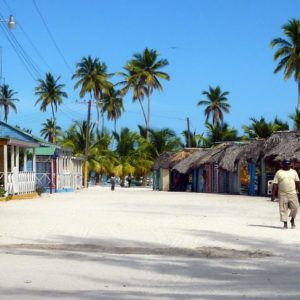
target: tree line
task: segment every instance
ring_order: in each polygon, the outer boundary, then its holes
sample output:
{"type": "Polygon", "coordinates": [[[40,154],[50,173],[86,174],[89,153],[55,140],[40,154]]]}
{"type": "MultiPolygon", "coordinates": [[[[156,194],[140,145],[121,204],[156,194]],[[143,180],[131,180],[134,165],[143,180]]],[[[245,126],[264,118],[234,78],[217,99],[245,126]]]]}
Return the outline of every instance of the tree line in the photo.
{"type": "MultiPolygon", "coordinates": [[[[162,151],[175,151],[185,146],[198,147],[209,147],[217,142],[246,140],[256,138],[267,138],[274,132],[280,130],[289,130],[288,123],[275,117],[273,121],[268,121],[262,116],[258,119],[250,117],[251,123],[243,126],[243,135],[239,136],[237,130],[225,122],[225,114],[230,114],[229,91],[222,91],[220,86],[210,87],[202,92],[202,98],[197,102],[198,106],[204,107],[206,133],[201,134],[194,132],[182,131],[183,140],[170,128],[155,130],[151,127],[151,99],[154,91],[163,91],[162,80],[170,80],[170,75],[162,71],[168,64],[168,60],[159,58],[159,54],[156,50],[146,48],[141,53],[137,53],[126,63],[122,72],[108,73],[106,64],[99,59],[90,56],[84,57],[76,64],[76,69],[72,77],[75,81],[74,89],[79,91],[80,98],[88,97],[88,103],[87,120],[73,122],[67,130],[63,132],[57,122],[56,117],[57,109],[68,96],[60,77],[55,78],[51,73],[46,73],[45,79],[38,79],[35,94],[37,98],[35,104],[40,106],[40,110],[44,112],[51,108],[52,117],[42,122],[41,135],[53,143],[57,143],[73,149],[75,155],[81,155],[87,157],[86,168],[90,171],[95,171],[97,175],[114,173],[121,176],[123,184],[126,174],[133,174],[144,177],[151,169],[153,162],[162,151]],[[144,120],[144,125],[138,125],[138,131],[133,131],[123,127],[118,133],[115,124],[125,110],[123,99],[127,93],[131,93],[133,102],[137,102],[141,109],[144,120]],[[105,118],[114,122],[114,130],[109,133],[105,127],[105,118]],[[92,102],[96,103],[97,118],[96,122],[91,119],[92,102]],[[117,76],[122,78],[115,84],[112,80],[117,76]]],[[[275,49],[274,60],[279,61],[273,73],[283,71],[285,80],[294,77],[298,87],[298,102],[295,111],[289,117],[293,122],[293,130],[300,130],[300,20],[292,19],[282,27],[283,37],[274,38],[269,45],[275,49]]],[[[8,84],[3,84],[0,88],[0,107],[4,109],[3,120],[7,122],[10,109],[16,111],[17,93],[10,88],[8,84]]]]}

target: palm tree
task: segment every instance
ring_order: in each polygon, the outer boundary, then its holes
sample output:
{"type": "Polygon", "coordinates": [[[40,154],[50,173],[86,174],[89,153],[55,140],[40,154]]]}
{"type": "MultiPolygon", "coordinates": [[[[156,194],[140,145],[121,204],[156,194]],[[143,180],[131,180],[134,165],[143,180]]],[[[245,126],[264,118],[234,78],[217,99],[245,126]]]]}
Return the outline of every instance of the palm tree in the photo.
{"type": "Polygon", "coordinates": [[[18,111],[14,102],[17,101],[19,101],[19,99],[13,97],[18,93],[10,89],[8,84],[2,84],[0,88],[0,98],[1,96],[0,103],[0,107],[3,107],[4,109],[4,121],[7,123],[9,111],[10,108],[16,112],[18,111]]]}
{"type": "Polygon", "coordinates": [[[234,141],[235,141],[239,140],[237,130],[233,128],[230,128],[228,124],[226,123],[221,123],[219,122],[215,124],[207,123],[206,124],[207,132],[207,136],[206,140],[207,146],[211,146],[213,144],[217,142],[234,141]]]}
{"type": "Polygon", "coordinates": [[[184,130],[182,133],[182,135],[184,138],[184,142],[183,147],[189,147],[189,140],[190,142],[190,147],[195,148],[204,146],[203,145],[203,136],[199,134],[196,133],[196,131],[192,132],[193,131],[188,132],[188,130],[184,130]]]}
{"type": "Polygon", "coordinates": [[[277,126],[279,125],[272,122],[267,122],[264,117],[262,117],[258,120],[254,118],[249,118],[252,122],[252,124],[248,126],[243,126],[244,131],[247,137],[250,138],[266,138],[270,137],[272,133],[279,130],[281,126],[277,126]]]}
{"type": "MultiPolygon", "coordinates": [[[[105,72],[107,68],[105,63],[101,63],[98,58],[93,59],[91,56],[83,57],[80,62],[76,64],[77,69],[75,73],[72,77],[72,79],[79,79],[74,86],[75,90],[80,87],[79,97],[84,98],[87,93],[90,94],[90,98],[88,101],[88,108],[87,119],[86,134],[85,155],[87,159],[90,140],[89,133],[90,122],[91,116],[91,108],[92,96],[97,102],[103,96],[103,92],[109,94],[112,84],[107,80],[109,75],[105,72]]],[[[84,186],[87,187],[88,166],[86,162],[85,166],[84,181],[84,186]]]]}
{"type": "Polygon", "coordinates": [[[63,99],[68,97],[67,93],[63,89],[65,86],[65,84],[60,84],[59,81],[61,77],[59,76],[56,80],[53,76],[50,72],[46,74],[45,80],[41,79],[37,79],[39,84],[35,89],[35,93],[38,97],[37,101],[36,101],[35,105],[40,104],[40,110],[44,112],[46,111],[48,106],[50,105],[52,113],[52,117],[54,125],[53,139],[55,142],[56,136],[56,121],[55,114],[59,105],[63,104],[63,99]]]}
{"type": "Polygon", "coordinates": [[[42,123],[42,128],[40,132],[42,137],[45,137],[43,138],[48,139],[49,142],[54,143],[57,141],[53,139],[56,138],[57,138],[57,131],[58,133],[61,129],[61,127],[56,125],[53,119],[47,119],[46,122],[42,123]]]}
{"type": "Polygon", "coordinates": [[[181,148],[181,144],[180,139],[176,134],[175,131],[172,130],[168,128],[162,128],[164,129],[156,130],[150,129],[150,144],[152,149],[151,149],[150,153],[153,160],[157,158],[160,154],[166,151],[177,151],[181,148]]]}
{"type": "MultiPolygon", "coordinates": [[[[128,91],[129,87],[133,89],[133,100],[138,100],[142,106],[142,101],[145,95],[147,98],[147,114],[145,118],[146,124],[146,129],[149,130],[150,126],[150,111],[151,105],[150,98],[154,90],[163,91],[163,88],[159,80],[160,79],[169,80],[170,78],[168,74],[160,70],[168,65],[168,61],[165,59],[158,60],[159,55],[156,50],[146,48],[142,53],[138,53],[134,54],[132,59],[128,62],[124,68],[128,73],[125,77],[126,85],[124,91],[128,91]]],[[[145,111],[143,107],[143,112],[145,117],[145,111]]]]}
{"type": "Polygon", "coordinates": [[[124,110],[123,103],[123,99],[121,95],[120,91],[112,89],[110,95],[104,95],[103,100],[103,111],[107,113],[107,116],[108,120],[113,120],[114,122],[114,131],[116,131],[116,122],[118,118],[120,118],[121,115],[124,110]]]}
{"type": "Polygon", "coordinates": [[[283,69],[284,75],[284,79],[287,80],[293,75],[295,80],[298,85],[298,102],[297,109],[300,110],[300,45],[300,20],[294,19],[294,18],[290,20],[282,27],[283,33],[287,39],[280,38],[276,38],[271,41],[271,47],[278,47],[274,55],[274,60],[279,60],[278,64],[273,73],[277,73],[283,69]]]}
{"type": "Polygon", "coordinates": [[[127,128],[121,128],[121,133],[113,132],[114,137],[117,143],[115,151],[117,158],[118,156],[118,161],[115,166],[114,171],[121,179],[121,185],[124,186],[125,182],[125,175],[134,173],[135,169],[137,165],[138,158],[138,154],[136,150],[138,145],[138,137],[137,133],[131,131],[127,128]]]}
{"type": "Polygon", "coordinates": [[[294,130],[300,130],[300,112],[296,107],[295,112],[295,113],[290,115],[289,118],[293,120],[294,124],[293,125],[294,130]]]}
{"type": "Polygon", "coordinates": [[[273,123],[274,127],[274,130],[277,131],[287,131],[289,130],[289,126],[288,123],[281,120],[276,116],[273,123]]]}
{"type": "Polygon", "coordinates": [[[224,112],[229,113],[230,106],[227,102],[228,100],[226,96],[228,96],[230,92],[224,91],[226,92],[222,92],[220,86],[213,88],[209,85],[209,91],[203,91],[202,94],[206,96],[206,99],[202,100],[200,100],[197,104],[198,106],[203,105],[207,106],[205,107],[204,113],[206,116],[206,121],[207,123],[212,113],[212,122],[215,126],[220,120],[222,123],[224,118],[223,115],[224,112]]]}
{"type": "MultiPolygon", "coordinates": [[[[110,138],[109,134],[97,131],[95,127],[95,123],[92,123],[89,129],[90,142],[88,152],[86,163],[88,172],[94,171],[98,174],[108,173],[112,172],[116,159],[112,151],[109,150],[110,138]]],[[[86,138],[86,131],[87,125],[86,121],[80,122],[76,120],[71,126],[64,134],[62,142],[62,146],[70,148],[73,152],[75,156],[85,156],[86,138]]]]}

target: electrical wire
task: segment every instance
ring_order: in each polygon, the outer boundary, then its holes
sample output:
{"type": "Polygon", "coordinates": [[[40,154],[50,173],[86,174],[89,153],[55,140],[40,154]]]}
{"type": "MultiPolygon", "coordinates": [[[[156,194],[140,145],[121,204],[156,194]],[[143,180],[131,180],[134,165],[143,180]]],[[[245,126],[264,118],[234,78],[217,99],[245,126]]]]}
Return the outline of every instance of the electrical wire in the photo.
{"type": "Polygon", "coordinates": [[[36,75],[30,68],[27,63],[26,60],[20,52],[16,45],[14,43],[9,34],[7,33],[5,25],[1,24],[0,23],[0,28],[10,44],[22,63],[33,80],[35,81],[37,76],[36,75]]]}
{"type": "MultiPolygon", "coordinates": [[[[53,73],[53,71],[49,64],[47,62],[41,54],[37,48],[32,41],[28,34],[26,33],[21,24],[19,20],[18,23],[18,29],[19,27],[21,31],[32,47],[35,51],[36,53],[39,57],[44,63],[51,72],[53,73]]],[[[14,14],[11,8],[8,4],[6,0],[3,0],[4,3],[7,8],[12,15],[14,15],[14,14]]]]}
{"type": "Polygon", "coordinates": [[[55,47],[61,57],[64,62],[65,66],[67,67],[71,74],[73,74],[73,70],[72,69],[68,63],[66,59],[55,40],[44,18],[40,10],[37,5],[36,1],[34,0],[32,0],[33,3],[35,8],[41,19],[45,27],[47,32],[55,47]]]}

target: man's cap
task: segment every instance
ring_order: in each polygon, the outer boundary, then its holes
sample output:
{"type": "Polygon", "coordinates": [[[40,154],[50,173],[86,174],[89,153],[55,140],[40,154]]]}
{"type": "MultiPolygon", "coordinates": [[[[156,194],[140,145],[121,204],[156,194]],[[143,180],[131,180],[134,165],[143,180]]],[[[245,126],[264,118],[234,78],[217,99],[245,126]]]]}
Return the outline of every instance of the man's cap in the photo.
{"type": "Polygon", "coordinates": [[[284,159],[283,161],[282,159],[282,164],[285,165],[290,165],[291,164],[291,160],[289,159],[284,159]]]}

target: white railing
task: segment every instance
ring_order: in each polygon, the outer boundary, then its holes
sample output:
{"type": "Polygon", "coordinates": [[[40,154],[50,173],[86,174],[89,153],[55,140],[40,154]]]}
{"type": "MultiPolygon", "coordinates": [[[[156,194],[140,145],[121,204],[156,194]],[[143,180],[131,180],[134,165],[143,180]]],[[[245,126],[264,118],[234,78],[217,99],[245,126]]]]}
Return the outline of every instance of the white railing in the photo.
{"type": "MultiPolygon", "coordinates": [[[[45,173],[23,172],[7,172],[7,181],[5,186],[5,181],[4,172],[0,172],[0,183],[4,188],[7,195],[22,194],[30,193],[35,191],[37,186],[38,187],[50,188],[50,184],[51,180],[50,173],[45,173]]],[[[57,189],[74,189],[74,190],[82,188],[82,174],[67,174],[58,174],[58,180],[57,189]]],[[[55,190],[55,173],[52,176],[52,189],[55,190]]]]}
{"type": "Polygon", "coordinates": [[[35,173],[31,172],[8,172],[7,175],[7,181],[5,186],[4,177],[4,172],[0,172],[0,181],[6,191],[6,194],[10,195],[17,194],[23,194],[30,193],[35,191],[35,173]]]}
{"type": "MultiPolygon", "coordinates": [[[[56,188],[57,190],[70,189],[74,189],[74,190],[82,188],[82,175],[80,174],[76,174],[64,173],[62,174],[58,174],[57,179],[57,184],[56,188]]],[[[55,174],[52,174],[52,180],[51,179],[51,174],[49,173],[37,173],[36,176],[36,185],[40,187],[49,188],[50,188],[50,182],[52,181],[52,189],[54,190],[55,188],[56,177],[55,174]]]]}

